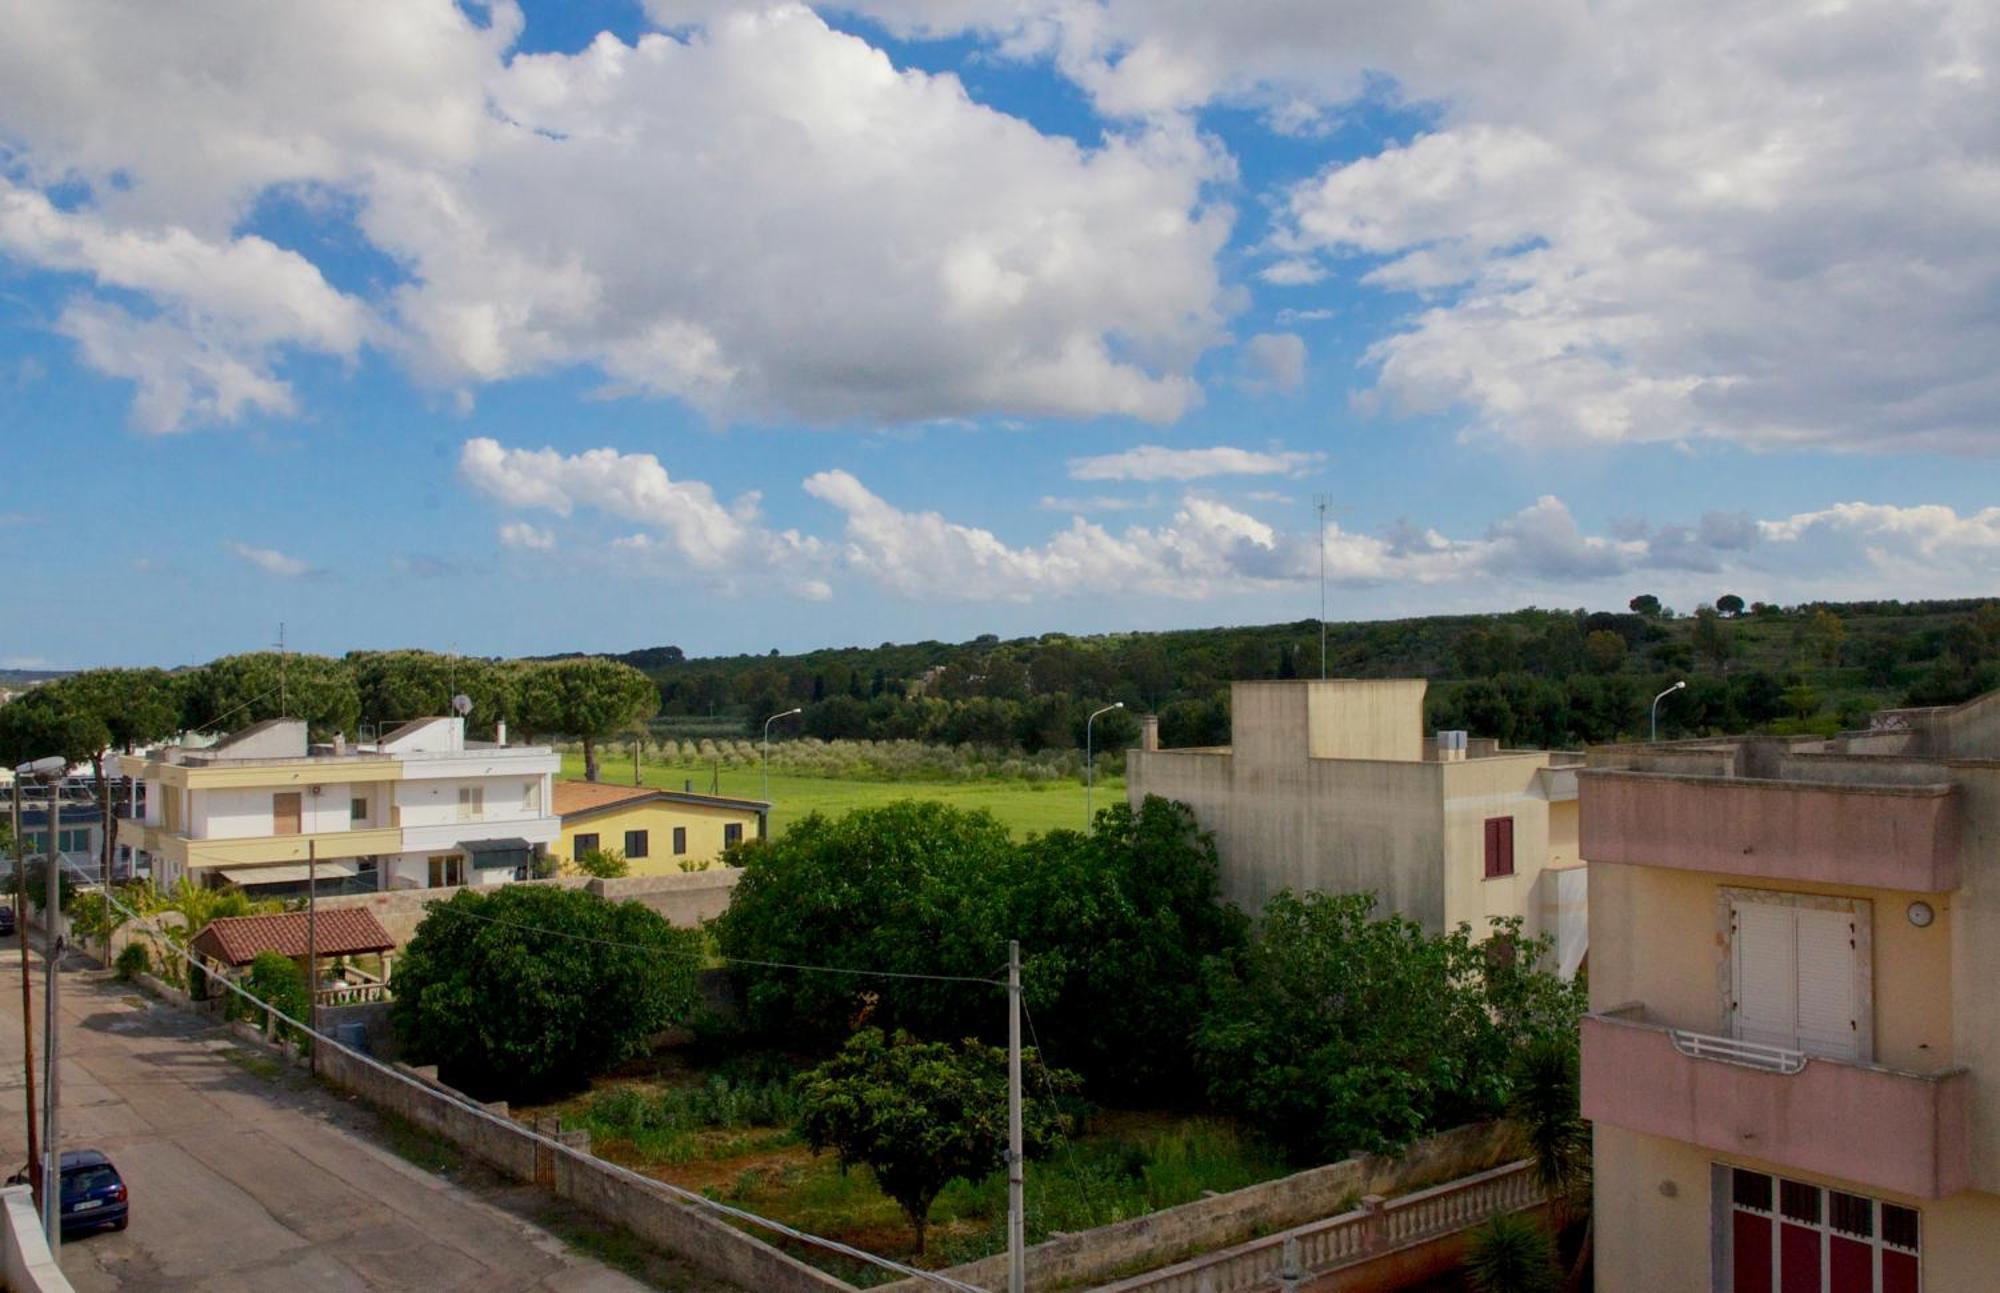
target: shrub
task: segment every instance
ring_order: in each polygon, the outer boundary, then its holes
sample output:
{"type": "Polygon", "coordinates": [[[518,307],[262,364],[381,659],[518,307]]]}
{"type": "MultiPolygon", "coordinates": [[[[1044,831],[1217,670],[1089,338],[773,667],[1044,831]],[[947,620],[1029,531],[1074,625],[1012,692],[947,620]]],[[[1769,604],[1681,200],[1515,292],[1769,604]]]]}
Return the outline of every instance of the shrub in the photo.
{"type": "Polygon", "coordinates": [[[1554,1242],[1548,1232],[1533,1220],[1516,1214],[1497,1214],[1473,1230],[1463,1270],[1475,1293],[1554,1293],[1561,1283],[1554,1242]]]}
{"type": "Polygon", "coordinates": [[[582,874],[602,879],[614,879],[626,876],[629,871],[629,864],[626,858],[617,850],[591,849],[578,854],[573,864],[576,871],[582,874]]]}
{"type": "MultiPolygon", "coordinates": [[[[310,1005],[304,974],[297,962],[277,952],[268,951],[257,954],[241,985],[251,996],[293,1019],[308,1021],[310,1005]]],[[[276,1034],[282,1038],[299,1036],[299,1029],[280,1021],[276,1034]]]]}
{"type": "Polygon", "coordinates": [[[437,1063],[445,1080],[484,1098],[534,1099],[572,1090],[605,1068],[643,1052],[650,1036],[690,1016],[696,1003],[696,971],[701,955],[701,934],[672,927],[656,913],[634,902],[613,903],[581,890],[511,885],[488,894],[462,890],[448,902],[434,903],[398,962],[392,1019],[400,1042],[416,1063],[437,1063]]]}
{"type": "Polygon", "coordinates": [[[150,972],[150,956],[147,946],[140,942],[132,942],[119,952],[115,962],[115,970],[119,978],[129,981],[139,975],[150,972]]]}

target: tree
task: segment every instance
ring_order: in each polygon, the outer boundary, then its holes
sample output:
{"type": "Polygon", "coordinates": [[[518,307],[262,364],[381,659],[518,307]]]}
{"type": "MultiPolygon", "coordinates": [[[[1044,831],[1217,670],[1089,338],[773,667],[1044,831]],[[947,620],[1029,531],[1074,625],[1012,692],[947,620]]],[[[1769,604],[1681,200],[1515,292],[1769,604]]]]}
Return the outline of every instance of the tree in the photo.
{"type": "Polygon", "coordinates": [[[1081,1071],[1095,1091],[1173,1099],[1191,1089],[1195,1077],[1186,1045],[1187,1023],[1201,1012],[1203,959],[1238,953],[1246,941],[1247,921],[1221,900],[1215,845],[1186,806],[1149,795],[1136,812],[1122,801],[1100,812],[1090,832],[1055,830],[1018,848],[1001,896],[1004,928],[1022,944],[1024,984],[1053,1061],[1081,1071]]]}
{"type": "Polygon", "coordinates": [[[1591,1237],[1589,1214],[1592,1198],[1592,1145],[1589,1124],[1581,1117],[1578,1037],[1574,1034],[1550,1033],[1533,1039],[1518,1055],[1508,1116],[1520,1127],[1528,1144],[1539,1183],[1554,1206],[1558,1227],[1566,1227],[1570,1218],[1583,1215],[1587,1220],[1568,1286],[1578,1287],[1590,1261],[1591,1237]]]}
{"type": "Polygon", "coordinates": [[[412,719],[449,714],[454,696],[463,694],[473,702],[467,721],[467,733],[485,739],[494,733],[496,723],[512,718],[514,699],[509,670],[493,661],[413,650],[350,653],[345,659],[355,679],[363,718],[383,729],[412,719]]]}
{"type": "Polygon", "coordinates": [[[1209,999],[1193,1041],[1211,1099],[1302,1159],[1329,1162],[1355,1151],[1389,1152],[1430,1131],[1501,1114],[1512,1092],[1514,1053],[1537,1037],[1574,1032],[1584,1003],[1581,984],[1564,982],[1540,967],[1550,942],[1521,937],[1519,920],[1493,922],[1497,944],[1476,942],[1465,924],[1435,936],[1401,915],[1375,919],[1373,894],[1279,893],[1267,906],[1257,933],[1242,957],[1209,962],[1209,999]]]}
{"type": "Polygon", "coordinates": [[[1590,633],[1585,639],[1584,652],[1590,671],[1599,674],[1617,673],[1623,666],[1628,653],[1627,642],[1618,634],[1608,630],[1598,630],[1590,633]]]}
{"type": "Polygon", "coordinates": [[[107,760],[114,750],[130,752],[138,745],[164,739],[177,731],[180,715],[179,687],[172,675],[161,669],[104,669],[81,672],[43,685],[31,695],[72,708],[98,743],[83,759],[91,764],[101,827],[101,874],[110,878],[115,851],[113,780],[106,775],[107,760]]]}
{"type": "Polygon", "coordinates": [[[392,1017],[398,1040],[415,1063],[438,1063],[443,1080],[487,1099],[539,1100],[574,1089],[598,1072],[643,1052],[647,1039],[693,1012],[702,939],[697,931],[677,929],[638,902],[612,903],[582,890],[520,885],[483,893],[463,889],[448,902],[433,904],[398,961],[392,1017]]]}
{"type": "Polygon", "coordinates": [[[615,736],[658,711],[659,689],[646,675],[627,665],[601,657],[577,657],[545,662],[521,662],[514,667],[515,700],[523,722],[532,732],[568,736],[582,742],[587,781],[599,781],[596,742],[615,736]]]}
{"type": "Polygon", "coordinates": [[[1833,666],[1839,663],[1841,646],[1846,637],[1846,628],[1841,619],[1827,609],[1821,608],[1814,613],[1804,630],[1804,639],[1811,657],[1822,665],[1833,666]]]}
{"type": "Polygon", "coordinates": [[[1715,604],[1715,610],[1725,617],[1734,618],[1743,613],[1745,606],[1744,599],[1730,592],[1718,598],[1715,604]]]}
{"type": "MultiPolygon", "coordinates": [[[[912,1225],[917,1253],[924,1252],[929,1211],[939,1192],[954,1178],[977,1182],[1005,1166],[1008,1137],[1007,1051],[970,1040],[957,1044],[917,1041],[902,1031],[887,1039],[880,1029],[870,1028],[857,1032],[834,1058],[801,1076],[799,1132],[816,1153],[832,1149],[843,1168],[868,1165],[884,1193],[897,1202],[912,1225]]],[[[1023,1150],[1029,1158],[1039,1157],[1061,1142],[1069,1121],[1043,1094],[1072,1092],[1079,1086],[1074,1074],[1043,1068],[1035,1050],[1023,1051],[1023,1150]]]]}
{"type": "Polygon", "coordinates": [[[602,879],[624,878],[629,872],[629,862],[619,851],[605,849],[584,850],[573,861],[574,869],[581,874],[602,879]]]}
{"type": "Polygon", "coordinates": [[[1627,605],[1631,611],[1644,617],[1655,618],[1662,614],[1663,608],[1659,598],[1652,594],[1641,594],[1631,598],[1627,605]]]}
{"type": "Polygon", "coordinates": [[[306,719],[312,739],[325,741],[337,733],[355,733],[360,719],[360,699],[353,672],[344,661],[313,655],[264,651],[219,658],[185,677],[182,725],[190,729],[230,732],[270,718],[289,717],[306,719]]]}
{"type": "MultiPolygon", "coordinates": [[[[743,868],[728,907],[712,926],[723,955],[750,960],[988,978],[1006,959],[1006,934],[994,913],[995,893],[1017,850],[1006,828],[985,811],[970,812],[935,802],[901,801],[851,812],[838,819],[810,813],[778,837],[743,849],[743,868]]],[[[773,1035],[827,1046],[839,1040],[861,1018],[936,1038],[987,1033],[1004,1018],[999,1000],[972,984],[795,973],[743,965],[734,974],[750,1026],[773,1035]]]]}

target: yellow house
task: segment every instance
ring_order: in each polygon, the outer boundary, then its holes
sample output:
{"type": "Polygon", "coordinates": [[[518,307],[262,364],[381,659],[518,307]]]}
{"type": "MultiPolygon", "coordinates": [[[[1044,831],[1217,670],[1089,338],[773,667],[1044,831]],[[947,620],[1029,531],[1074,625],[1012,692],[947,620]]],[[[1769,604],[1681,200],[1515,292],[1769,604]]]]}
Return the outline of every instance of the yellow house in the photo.
{"type": "Polygon", "coordinates": [[[632,875],[661,875],[702,868],[719,860],[726,847],[744,840],[765,838],[769,808],[767,802],[669,790],[561,780],[554,783],[553,803],[560,822],[560,834],[553,851],[566,863],[595,848],[618,853],[626,858],[632,875]]]}

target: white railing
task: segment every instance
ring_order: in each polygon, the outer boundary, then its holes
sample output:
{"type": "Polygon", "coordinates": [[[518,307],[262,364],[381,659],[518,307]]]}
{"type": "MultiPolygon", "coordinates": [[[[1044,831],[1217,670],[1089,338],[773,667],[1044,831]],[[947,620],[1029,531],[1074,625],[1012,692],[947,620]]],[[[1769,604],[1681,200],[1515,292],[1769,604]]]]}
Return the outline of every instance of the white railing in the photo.
{"type": "Polygon", "coordinates": [[[1098,1288],[1097,1293],[1230,1293],[1264,1289],[1288,1271],[1305,1277],[1357,1263],[1389,1252],[1466,1229],[1498,1213],[1518,1211],[1541,1203],[1545,1196],[1528,1161],[1520,1161],[1391,1200],[1368,1196],[1359,1209],[1098,1288]]]}
{"type": "Polygon", "coordinates": [[[1788,1076],[1795,1075],[1805,1068],[1809,1057],[1801,1050],[1677,1029],[1668,1029],[1669,1038],[1676,1051],[1691,1058],[1731,1063],[1788,1076]]]}
{"type": "Polygon", "coordinates": [[[322,988],[317,993],[319,1004],[326,1006],[334,1006],[371,1003],[390,1000],[391,994],[388,985],[377,982],[322,988]]]}

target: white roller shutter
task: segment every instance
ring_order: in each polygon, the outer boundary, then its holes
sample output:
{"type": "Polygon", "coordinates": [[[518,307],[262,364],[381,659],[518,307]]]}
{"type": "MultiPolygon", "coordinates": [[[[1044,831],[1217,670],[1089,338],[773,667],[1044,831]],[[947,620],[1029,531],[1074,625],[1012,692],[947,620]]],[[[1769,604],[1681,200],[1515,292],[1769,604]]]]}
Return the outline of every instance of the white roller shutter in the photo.
{"type": "Polygon", "coordinates": [[[1797,1046],[1797,993],[1796,928],[1791,907],[1752,901],[1734,904],[1732,944],[1734,1001],[1731,1033],[1739,1039],[1783,1047],[1797,1046]]]}
{"type": "Polygon", "coordinates": [[[1809,1053],[1844,1059],[1858,1059],[1859,1037],[1857,1010],[1855,933],[1852,914],[1845,911],[1801,908],[1797,910],[1798,1048],[1809,1053]]]}

